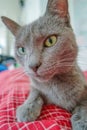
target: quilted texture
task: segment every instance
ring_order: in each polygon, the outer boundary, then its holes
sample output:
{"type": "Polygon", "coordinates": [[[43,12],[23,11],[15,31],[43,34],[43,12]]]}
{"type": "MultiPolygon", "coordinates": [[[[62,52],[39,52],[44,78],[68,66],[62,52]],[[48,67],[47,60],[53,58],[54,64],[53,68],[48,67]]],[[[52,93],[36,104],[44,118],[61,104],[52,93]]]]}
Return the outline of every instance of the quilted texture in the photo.
{"type": "MultiPolygon", "coordinates": [[[[43,107],[40,117],[36,120],[38,121],[30,122],[18,123],[16,120],[16,108],[23,103],[26,99],[28,95],[29,91],[29,81],[28,77],[23,74],[22,70],[21,70],[15,69],[17,70],[10,71],[6,71],[0,74],[0,130],[71,130],[71,125],[70,120],[71,114],[65,110],[57,106],[53,105],[48,105],[43,107]],[[17,72],[21,72],[23,76],[22,76],[17,72]]],[[[87,73],[85,73],[86,78],[87,77],[87,73]]]]}

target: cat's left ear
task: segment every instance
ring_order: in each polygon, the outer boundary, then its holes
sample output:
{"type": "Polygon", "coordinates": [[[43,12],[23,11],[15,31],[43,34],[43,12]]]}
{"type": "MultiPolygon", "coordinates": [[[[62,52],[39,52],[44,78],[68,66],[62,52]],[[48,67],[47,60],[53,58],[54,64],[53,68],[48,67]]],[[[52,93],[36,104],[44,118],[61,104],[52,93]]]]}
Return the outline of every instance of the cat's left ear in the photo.
{"type": "Polygon", "coordinates": [[[21,26],[17,24],[17,23],[10,19],[4,16],[1,17],[1,18],[4,23],[7,27],[13,34],[15,37],[17,33],[17,32],[20,28],[21,26]]]}
{"type": "Polygon", "coordinates": [[[67,16],[68,14],[68,0],[48,0],[47,8],[47,12],[54,14],[56,14],[61,17],[62,17],[62,18],[67,16]]]}

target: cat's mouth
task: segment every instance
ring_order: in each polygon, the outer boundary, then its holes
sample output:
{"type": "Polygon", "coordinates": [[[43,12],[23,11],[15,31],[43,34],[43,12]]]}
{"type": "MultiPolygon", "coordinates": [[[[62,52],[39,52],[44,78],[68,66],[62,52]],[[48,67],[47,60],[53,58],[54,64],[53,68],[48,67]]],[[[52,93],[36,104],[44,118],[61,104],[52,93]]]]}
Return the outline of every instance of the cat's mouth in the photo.
{"type": "Polygon", "coordinates": [[[54,75],[55,71],[53,70],[48,70],[50,71],[46,70],[48,71],[45,70],[41,71],[41,69],[38,69],[37,74],[36,72],[35,77],[39,79],[39,80],[46,81],[50,80],[55,74],[54,75]]]}
{"type": "Polygon", "coordinates": [[[39,67],[38,70],[35,72],[31,71],[33,72],[27,71],[27,74],[32,78],[34,78],[40,81],[47,81],[51,78],[53,73],[51,72],[43,71],[39,71],[39,67]]]}
{"type": "Polygon", "coordinates": [[[50,80],[52,78],[48,75],[41,75],[35,74],[37,75],[31,76],[41,82],[44,81],[45,81],[45,82],[50,80]]]}

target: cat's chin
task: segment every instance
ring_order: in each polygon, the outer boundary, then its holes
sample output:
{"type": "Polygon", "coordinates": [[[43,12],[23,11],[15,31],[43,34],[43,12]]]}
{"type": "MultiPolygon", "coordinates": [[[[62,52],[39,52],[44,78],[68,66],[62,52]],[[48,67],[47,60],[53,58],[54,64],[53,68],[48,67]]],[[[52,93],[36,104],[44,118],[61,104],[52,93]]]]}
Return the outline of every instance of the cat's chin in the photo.
{"type": "Polygon", "coordinates": [[[40,82],[46,82],[50,80],[50,77],[45,76],[41,76],[37,75],[37,76],[30,75],[31,78],[36,80],[40,82]]]}
{"type": "Polygon", "coordinates": [[[33,74],[29,75],[29,77],[36,80],[40,82],[47,82],[52,78],[50,74],[50,76],[48,75],[44,75],[44,76],[36,74],[37,75],[31,75],[33,74]]]}
{"type": "Polygon", "coordinates": [[[46,78],[38,77],[40,78],[35,78],[37,81],[42,82],[48,82],[49,80],[50,79],[46,78]]]}
{"type": "Polygon", "coordinates": [[[54,75],[55,74],[49,74],[51,75],[45,74],[47,75],[42,75],[44,76],[40,75],[35,78],[40,82],[48,82],[53,79],[54,75]]]}

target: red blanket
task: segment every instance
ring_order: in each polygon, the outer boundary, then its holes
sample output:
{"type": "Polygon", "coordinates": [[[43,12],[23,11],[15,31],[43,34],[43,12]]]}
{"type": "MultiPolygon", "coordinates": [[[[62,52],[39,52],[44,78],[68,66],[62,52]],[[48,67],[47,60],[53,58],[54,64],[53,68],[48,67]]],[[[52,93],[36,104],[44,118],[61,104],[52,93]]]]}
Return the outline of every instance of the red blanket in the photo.
{"type": "MultiPolygon", "coordinates": [[[[26,99],[28,95],[29,91],[29,81],[28,77],[23,74],[22,70],[17,69],[12,71],[7,71],[0,73],[0,130],[71,130],[71,125],[70,120],[71,114],[65,110],[61,108],[54,105],[48,105],[43,107],[40,117],[37,120],[37,121],[25,123],[18,123],[16,120],[16,108],[23,103],[26,99]],[[18,73],[21,72],[22,74],[22,75],[18,73]]],[[[87,77],[87,73],[85,73],[86,78],[87,77]]]]}

